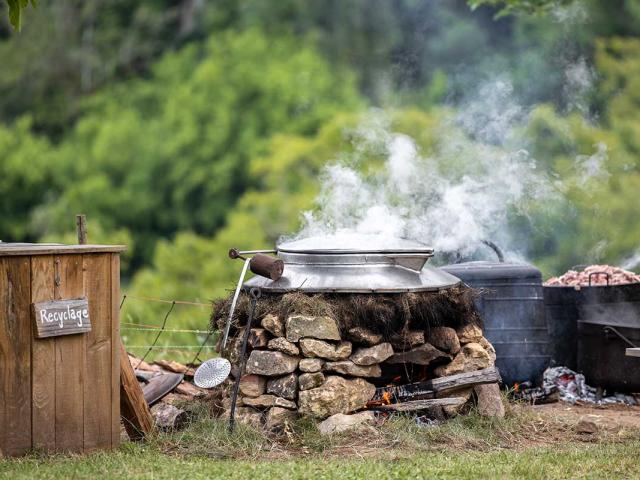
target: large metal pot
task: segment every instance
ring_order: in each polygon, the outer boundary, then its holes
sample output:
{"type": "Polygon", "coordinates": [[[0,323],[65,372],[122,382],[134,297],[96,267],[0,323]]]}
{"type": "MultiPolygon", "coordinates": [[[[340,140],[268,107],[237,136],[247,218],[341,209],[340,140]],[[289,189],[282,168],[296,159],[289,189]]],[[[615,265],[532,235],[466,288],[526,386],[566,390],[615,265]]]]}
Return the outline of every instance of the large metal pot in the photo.
{"type": "Polygon", "coordinates": [[[636,392],[640,391],[640,368],[637,358],[625,357],[625,349],[634,346],[640,346],[640,283],[632,284],[582,287],[579,292],[577,307],[578,312],[577,357],[578,370],[584,374],[588,383],[594,386],[616,390],[636,392]]]}
{"type": "Polygon", "coordinates": [[[467,284],[480,290],[481,294],[476,304],[484,323],[484,334],[496,350],[496,365],[499,369],[504,382],[508,385],[528,380],[536,382],[550,362],[550,342],[544,309],[541,272],[529,264],[505,262],[503,255],[494,245],[499,261],[476,261],[454,264],[442,268],[448,272],[458,277],[467,284]]]}
{"type": "Polygon", "coordinates": [[[284,263],[284,271],[282,277],[275,281],[264,277],[254,277],[245,283],[244,288],[259,287],[266,291],[275,293],[293,291],[299,291],[311,293],[317,292],[386,293],[418,291],[435,291],[459,285],[460,280],[454,276],[437,268],[425,265],[433,255],[433,249],[409,240],[371,235],[342,234],[316,237],[280,243],[277,247],[277,255],[284,263]]]}

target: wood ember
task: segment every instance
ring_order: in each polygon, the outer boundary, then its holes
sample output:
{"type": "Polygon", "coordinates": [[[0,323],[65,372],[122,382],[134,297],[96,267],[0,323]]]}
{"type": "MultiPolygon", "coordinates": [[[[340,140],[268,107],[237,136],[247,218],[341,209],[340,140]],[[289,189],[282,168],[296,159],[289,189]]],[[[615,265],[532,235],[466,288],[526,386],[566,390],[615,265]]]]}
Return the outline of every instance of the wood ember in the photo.
{"type": "Polygon", "coordinates": [[[608,265],[592,265],[583,269],[582,271],[570,270],[558,277],[552,277],[544,284],[547,286],[585,286],[594,285],[598,286],[607,285],[620,285],[640,282],[640,275],[624,269],[608,265]]]}

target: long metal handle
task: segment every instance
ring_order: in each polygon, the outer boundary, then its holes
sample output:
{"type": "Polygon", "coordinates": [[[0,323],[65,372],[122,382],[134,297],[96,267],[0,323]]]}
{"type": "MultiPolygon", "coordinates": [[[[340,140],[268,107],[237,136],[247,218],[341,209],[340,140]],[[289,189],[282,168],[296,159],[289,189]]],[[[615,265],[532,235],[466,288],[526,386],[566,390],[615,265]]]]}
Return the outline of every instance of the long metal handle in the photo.
{"type": "Polygon", "coordinates": [[[229,421],[229,431],[233,432],[235,424],[235,413],[240,381],[244,373],[246,364],[246,351],[251,328],[255,314],[257,300],[261,295],[260,289],[255,287],[250,290],[251,303],[251,307],[247,323],[245,327],[240,357],[240,363],[237,376],[232,393],[231,406],[229,421]]]}
{"type": "Polygon", "coordinates": [[[231,323],[236,306],[237,302],[249,265],[250,259],[245,259],[243,266],[236,288],[232,302],[229,314],[225,328],[222,343],[221,350],[225,350],[227,342],[231,323]]]}

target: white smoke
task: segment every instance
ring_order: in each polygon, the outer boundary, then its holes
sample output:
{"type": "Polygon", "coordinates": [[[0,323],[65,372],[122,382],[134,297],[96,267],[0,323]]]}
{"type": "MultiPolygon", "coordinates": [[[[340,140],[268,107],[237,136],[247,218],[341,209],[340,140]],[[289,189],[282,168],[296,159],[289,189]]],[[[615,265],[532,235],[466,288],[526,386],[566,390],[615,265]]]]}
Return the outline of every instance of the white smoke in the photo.
{"type": "Polygon", "coordinates": [[[636,252],[620,263],[620,267],[626,270],[631,270],[637,267],[640,267],[640,250],[639,248],[636,252]]]}
{"type": "MultiPolygon", "coordinates": [[[[493,240],[506,247],[511,258],[522,258],[527,245],[516,245],[509,221],[513,215],[530,218],[532,213],[561,210],[569,187],[587,190],[591,180],[607,180],[607,146],[597,143],[593,155],[581,155],[574,159],[574,175],[563,184],[556,175],[548,173],[528,152],[529,139],[523,136],[530,112],[516,100],[509,76],[503,73],[487,83],[468,87],[469,97],[455,106],[456,114],[444,121],[435,136],[437,140],[433,151],[423,152],[411,137],[392,131],[390,119],[382,111],[374,111],[357,131],[354,146],[355,154],[340,159],[325,169],[315,210],[304,213],[302,230],[296,235],[297,239],[345,233],[374,234],[387,238],[406,238],[424,243],[440,251],[472,255],[485,239],[493,240]],[[383,166],[371,165],[371,156],[384,158],[383,166]]],[[[569,59],[563,51],[565,82],[563,93],[568,112],[577,112],[588,118],[588,97],[596,80],[594,70],[583,57],[569,59]]],[[[554,19],[568,29],[587,22],[587,9],[581,1],[553,9],[554,19]]]]}
{"type": "Polygon", "coordinates": [[[359,129],[356,144],[356,159],[335,163],[325,169],[316,211],[304,213],[304,226],[298,238],[347,232],[406,238],[428,244],[440,251],[470,253],[476,250],[484,239],[499,239],[503,244],[508,241],[508,214],[513,211],[526,215],[530,204],[557,197],[553,181],[542,171],[526,150],[509,146],[516,143],[516,131],[526,114],[513,100],[511,84],[502,78],[483,86],[477,99],[466,103],[461,112],[440,128],[437,151],[432,155],[424,155],[411,137],[390,131],[383,113],[375,112],[368,123],[359,129]],[[384,163],[376,173],[368,176],[362,173],[366,155],[372,144],[386,152],[384,163]]]}

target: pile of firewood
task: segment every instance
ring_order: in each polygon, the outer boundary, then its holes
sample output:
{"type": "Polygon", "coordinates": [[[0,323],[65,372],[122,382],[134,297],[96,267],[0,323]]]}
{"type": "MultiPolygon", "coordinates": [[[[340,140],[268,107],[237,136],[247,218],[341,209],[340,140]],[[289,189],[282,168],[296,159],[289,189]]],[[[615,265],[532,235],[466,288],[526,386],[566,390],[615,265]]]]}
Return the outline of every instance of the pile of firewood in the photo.
{"type": "Polygon", "coordinates": [[[176,429],[182,427],[187,419],[187,413],[182,407],[191,402],[211,399],[212,392],[198,387],[193,383],[193,376],[195,372],[195,368],[170,360],[157,360],[152,363],[148,363],[128,353],[130,363],[136,374],[146,400],[150,405],[155,424],[160,430],[176,429]],[[161,376],[175,376],[180,382],[170,390],[160,391],[153,387],[155,383],[161,376]]]}

